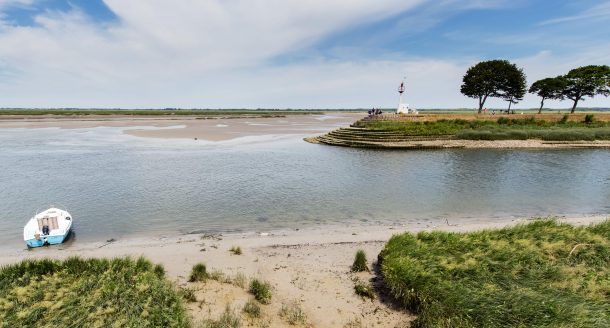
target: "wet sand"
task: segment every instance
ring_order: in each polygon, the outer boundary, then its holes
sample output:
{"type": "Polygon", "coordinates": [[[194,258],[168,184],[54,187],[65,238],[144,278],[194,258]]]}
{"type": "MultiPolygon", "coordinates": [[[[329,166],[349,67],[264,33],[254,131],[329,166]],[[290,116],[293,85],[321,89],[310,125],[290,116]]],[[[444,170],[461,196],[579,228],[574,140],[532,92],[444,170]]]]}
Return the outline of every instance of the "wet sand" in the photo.
{"type": "Polygon", "coordinates": [[[292,134],[309,135],[323,133],[342,126],[348,126],[365,115],[361,113],[339,112],[329,112],[323,115],[311,114],[287,115],[283,117],[222,117],[214,118],[188,117],[171,117],[109,116],[66,117],[3,117],[0,121],[0,128],[46,128],[83,129],[99,127],[125,127],[124,133],[134,136],[152,138],[175,139],[198,139],[212,141],[222,141],[249,136],[274,135],[288,135],[292,134]]]}
{"type": "MultiPolygon", "coordinates": [[[[255,277],[270,281],[273,287],[273,298],[271,304],[262,306],[264,319],[250,322],[244,322],[246,326],[257,326],[263,320],[271,327],[284,327],[288,325],[278,316],[281,305],[296,301],[307,315],[308,327],[343,327],[349,323],[360,322],[363,327],[395,327],[400,323],[408,323],[415,317],[381,296],[373,301],[363,299],[356,295],[353,288],[355,280],[367,281],[376,275],[372,273],[355,274],[350,272],[350,267],[357,249],[365,249],[370,266],[390,237],[397,233],[437,230],[460,232],[502,227],[528,222],[533,219],[506,218],[493,220],[477,219],[464,220],[440,219],[436,223],[410,222],[405,224],[369,226],[355,224],[351,226],[324,226],[302,229],[209,236],[198,234],[146,238],[142,237],[115,241],[82,244],[78,243],[30,250],[4,250],[0,256],[0,266],[22,260],[49,257],[63,259],[71,256],[92,257],[144,256],[165,266],[169,278],[180,286],[196,289],[197,302],[188,305],[195,321],[207,318],[218,318],[227,305],[239,311],[250,297],[245,288],[215,281],[204,283],[188,283],[187,278],[193,265],[199,262],[205,263],[209,271],[219,270],[230,276],[240,272],[249,278],[255,277]],[[228,250],[235,245],[241,247],[243,255],[234,255],[228,250]]],[[[608,216],[561,218],[562,222],[578,225],[584,225],[604,221],[608,216]]]]}

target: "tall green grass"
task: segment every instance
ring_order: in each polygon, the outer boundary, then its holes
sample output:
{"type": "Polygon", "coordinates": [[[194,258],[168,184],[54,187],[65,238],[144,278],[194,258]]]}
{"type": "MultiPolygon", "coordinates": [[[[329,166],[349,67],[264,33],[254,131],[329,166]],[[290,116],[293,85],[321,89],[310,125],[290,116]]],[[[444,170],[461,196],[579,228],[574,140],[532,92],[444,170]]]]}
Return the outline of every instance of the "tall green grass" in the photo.
{"type": "Polygon", "coordinates": [[[583,122],[569,121],[565,119],[557,121],[551,121],[533,118],[513,119],[502,117],[495,121],[473,120],[469,121],[460,119],[450,120],[443,119],[435,121],[402,121],[364,120],[356,122],[355,126],[378,131],[388,131],[397,132],[411,136],[454,136],[458,139],[471,140],[516,140],[539,139],[549,141],[577,141],[610,140],[610,124],[606,122],[596,121],[593,115],[588,115],[583,122]]]}
{"type": "Polygon", "coordinates": [[[382,272],[393,295],[418,314],[414,327],[571,327],[610,327],[610,221],[591,227],[575,227],[550,220],[544,220],[525,225],[493,231],[484,231],[468,233],[422,232],[415,235],[409,233],[392,237],[380,255],[382,272]]]}
{"type": "Polygon", "coordinates": [[[89,326],[109,327],[113,326],[132,327],[188,327],[190,324],[187,313],[180,297],[169,281],[165,279],[162,267],[154,265],[144,258],[133,260],[129,258],[105,259],[90,259],[70,258],[64,261],[48,260],[26,261],[0,268],[0,327],[80,327],[89,326]]]}

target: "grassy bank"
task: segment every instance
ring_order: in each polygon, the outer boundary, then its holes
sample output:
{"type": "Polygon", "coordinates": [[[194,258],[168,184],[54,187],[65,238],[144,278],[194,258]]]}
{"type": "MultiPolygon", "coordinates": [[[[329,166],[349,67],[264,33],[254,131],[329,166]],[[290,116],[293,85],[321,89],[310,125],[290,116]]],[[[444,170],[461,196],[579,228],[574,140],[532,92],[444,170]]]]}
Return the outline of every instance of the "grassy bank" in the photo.
{"type": "Polygon", "coordinates": [[[143,258],[136,260],[121,258],[111,260],[70,258],[64,261],[50,260],[28,261],[0,268],[0,327],[80,327],[84,326],[99,327],[189,327],[188,316],[180,298],[169,281],[165,280],[163,267],[152,264],[143,258]]]}
{"type": "Polygon", "coordinates": [[[381,269],[392,294],[418,315],[415,327],[610,327],[610,221],[591,227],[575,227],[546,220],[530,224],[499,230],[468,233],[422,232],[416,235],[409,233],[393,237],[379,256],[382,261],[381,269]]]}
{"type": "Polygon", "coordinates": [[[361,120],[353,125],[360,127],[375,131],[386,131],[399,132],[408,136],[452,136],[457,139],[472,140],[515,140],[538,139],[552,141],[577,141],[610,140],[610,122],[597,120],[594,115],[588,115],[581,121],[572,121],[568,115],[558,120],[537,119],[533,117],[515,119],[503,117],[493,120],[488,119],[484,120],[445,119],[421,121],[411,120],[361,120]]]}

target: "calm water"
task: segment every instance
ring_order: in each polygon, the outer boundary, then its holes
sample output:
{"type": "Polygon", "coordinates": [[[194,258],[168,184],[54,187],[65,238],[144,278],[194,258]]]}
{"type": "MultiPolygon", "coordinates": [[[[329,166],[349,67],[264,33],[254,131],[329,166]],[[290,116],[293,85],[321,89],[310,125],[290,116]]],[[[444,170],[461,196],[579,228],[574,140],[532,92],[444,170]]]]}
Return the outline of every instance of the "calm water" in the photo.
{"type": "Polygon", "coordinates": [[[0,240],[5,244],[22,244],[22,226],[35,211],[51,204],[69,209],[75,219],[75,230],[79,240],[98,240],[135,234],[171,234],[201,230],[211,231],[260,230],[286,227],[291,228],[324,223],[351,222],[401,221],[417,219],[498,217],[561,214],[610,213],[610,150],[567,150],[531,151],[465,150],[397,152],[350,149],[314,145],[301,141],[302,136],[247,138],[221,143],[207,143],[202,141],[145,139],[123,135],[120,128],[99,128],[84,130],[49,129],[0,129],[0,240]]]}

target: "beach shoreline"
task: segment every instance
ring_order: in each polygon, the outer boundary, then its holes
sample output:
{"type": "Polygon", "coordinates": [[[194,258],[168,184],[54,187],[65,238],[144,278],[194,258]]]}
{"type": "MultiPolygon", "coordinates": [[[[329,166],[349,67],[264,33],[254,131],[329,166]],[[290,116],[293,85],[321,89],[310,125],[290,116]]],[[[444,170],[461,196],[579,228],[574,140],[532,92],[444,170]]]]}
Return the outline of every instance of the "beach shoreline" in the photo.
{"type": "MultiPolygon", "coordinates": [[[[274,302],[267,306],[267,313],[277,313],[282,305],[296,300],[307,314],[308,322],[315,327],[342,327],[347,323],[356,319],[366,326],[393,327],[398,323],[411,321],[415,316],[379,299],[373,301],[362,299],[353,293],[354,280],[367,280],[375,277],[374,273],[355,274],[350,272],[350,266],[356,251],[361,248],[366,252],[370,264],[375,261],[379,253],[391,236],[400,233],[438,230],[442,231],[467,232],[485,229],[496,229],[531,222],[535,218],[506,218],[490,220],[479,219],[465,220],[446,219],[438,220],[438,224],[424,224],[417,222],[373,226],[361,224],[343,225],[331,225],[279,230],[222,234],[187,234],[158,237],[140,237],[76,244],[65,247],[58,246],[1,253],[0,265],[6,265],[24,260],[47,258],[63,259],[75,256],[86,258],[138,257],[143,256],[165,267],[168,277],[179,286],[193,288],[197,291],[198,299],[209,300],[204,305],[190,304],[189,308],[194,319],[199,320],[220,315],[227,304],[237,307],[242,306],[248,299],[248,293],[241,288],[215,281],[200,285],[188,283],[187,278],[192,266],[200,262],[205,263],[210,271],[220,271],[228,276],[239,273],[249,277],[256,277],[269,281],[273,287],[274,302]],[[234,255],[228,250],[236,245],[243,250],[243,255],[234,255]]],[[[608,219],[608,214],[574,217],[559,217],[558,221],[576,225],[587,225],[602,222],[608,219]]],[[[281,322],[270,325],[281,327],[281,322]]]]}

